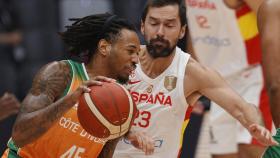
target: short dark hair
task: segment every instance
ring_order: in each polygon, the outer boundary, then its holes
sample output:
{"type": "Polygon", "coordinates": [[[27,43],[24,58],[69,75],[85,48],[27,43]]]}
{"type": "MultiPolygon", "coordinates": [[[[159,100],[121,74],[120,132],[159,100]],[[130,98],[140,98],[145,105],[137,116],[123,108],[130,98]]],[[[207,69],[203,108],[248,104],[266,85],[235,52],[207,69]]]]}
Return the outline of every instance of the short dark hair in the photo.
{"type": "Polygon", "coordinates": [[[100,14],[92,15],[81,18],[73,18],[69,21],[74,21],[71,26],[66,26],[67,30],[64,32],[59,33],[64,43],[68,46],[68,50],[71,56],[79,60],[79,61],[87,63],[96,51],[98,44],[101,39],[104,39],[112,43],[116,41],[120,35],[120,31],[123,29],[127,29],[129,30],[136,31],[135,27],[130,23],[128,21],[117,16],[109,13],[100,14]]]}
{"type": "Polygon", "coordinates": [[[184,0],[148,0],[146,5],[142,14],[142,16],[141,20],[144,22],[146,18],[149,8],[154,7],[163,7],[169,5],[178,5],[179,9],[179,14],[181,25],[182,26],[183,26],[187,23],[186,16],[186,9],[185,5],[184,0]]]}

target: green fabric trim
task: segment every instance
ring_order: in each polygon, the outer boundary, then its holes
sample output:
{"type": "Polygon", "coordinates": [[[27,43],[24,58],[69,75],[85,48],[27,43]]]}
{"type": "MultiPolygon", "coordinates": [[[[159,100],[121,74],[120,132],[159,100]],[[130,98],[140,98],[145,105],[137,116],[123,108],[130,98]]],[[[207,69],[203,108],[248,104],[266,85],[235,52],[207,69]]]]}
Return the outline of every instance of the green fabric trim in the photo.
{"type": "Polygon", "coordinates": [[[17,154],[17,153],[19,150],[18,146],[17,148],[16,145],[14,143],[12,139],[11,138],[8,142],[9,151],[8,158],[20,158],[17,154]]]}
{"type": "MultiPolygon", "coordinates": [[[[280,158],[280,145],[276,145],[278,146],[269,146],[265,152],[262,158],[280,158]]],[[[280,128],[278,128],[277,131],[276,135],[272,137],[280,144],[280,128]]]]}
{"type": "Polygon", "coordinates": [[[77,62],[72,61],[73,66],[74,64],[75,69],[79,75],[82,79],[84,81],[86,81],[87,80],[86,73],[84,69],[82,64],[77,62]]]}
{"type": "Polygon", "coordinates": [[[15,153],[17,152],[12,151],[14,150],[9,149],[8,157],[6,158],[22,158],[20,157],[15,153]]]}
{"type": "Polygon", "coordinates": [[[67,86],[63,93],[64,94],[60,97],[62,97],[68,94],[71,87],[74,81],[75,77],[75,76],[79,76],[77,77],[83,80],[83,81],[88,80],[87,77],[86,71],[81,63],[73,61],[74,60],[63,60],[68,63],[71,69],[70,74],[71,72],[71,81],[67,86]]]}
{"type": "Polygon", "coordinates": [[[70,88],[72,84],[74,78],[75,72],[74,66],[72,65],[72,61],[70,60],[63,60],[70,66],[71,70],[70,72],[71,74],[71,82],[69,83],[64,91],[62,96],[60,97],[62,97],[68,94],[70,88]]]}

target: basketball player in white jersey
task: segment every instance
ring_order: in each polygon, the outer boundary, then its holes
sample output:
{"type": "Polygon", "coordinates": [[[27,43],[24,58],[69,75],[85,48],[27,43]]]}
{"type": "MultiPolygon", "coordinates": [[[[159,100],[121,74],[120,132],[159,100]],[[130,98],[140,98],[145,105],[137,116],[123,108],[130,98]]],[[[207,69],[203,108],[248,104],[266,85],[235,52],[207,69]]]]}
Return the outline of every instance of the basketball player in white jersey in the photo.
{"type": "MultiPolygon", "coordinates": [[[[218,103],[235,118],[240,121],[242,125],[248,129],[252,135],[260,142],[265,145],[275,145],[275,141],[273,140],[269,131],[263,127],[257,124],[256,119],[258,115],[256,108],[250,104],[246,102],[228,86],[218,73],[201,65],[180,49],[176,47],[177,41],[184,36],[186,24],[185,9],[180,0],[149,0],[142,16],[141,30],[144,35],[147,44],[142,50],[139,55],[139,63],[134,73],[130,77],[130,82],[128,87],[139,110],[139,114],[136,119],[132,128],[133,130],[145,132],[155,140],[155,149],[153,155],[147,156],[150,158],[175,158],[179,155],[181,128],[182,129],[186,111],[190,111],[192,107],[199,97],[203,95],[218,103]]],[[[116,158],[139,158],[146,157],[142,152],[132,146],[129,141],[123,139],[118,143],[114,156],[116,158]]]]}
{"type": "MultiPolygon", "coordinates": [[[[207,7],[196,7],[190,0],[186,0],[187,4],[187,15],[189,22],[189,27],[192,39],[194,49],[199,61],[209,67],[217,70],[226,80],[235,91],[247,101],[254,104],[260,109],[263,119],[260,119],[269,130],[273,129],[271,115],[269,109],[269,102],[265,90],[261,66],[261,56],[260,41],[256,21],[256,11],[262,0],[211,0],[207,1],[207,7]]],[[[265,148],[256,142],[244,128],[232,117],[216,104],[212,102],[210,113],[210,134],[211,138],[210,145],[210,151],[214,158],[255,158],[260,156],[265,148]],[[229,131],[233,134],[228,135],[229,131]]]]}

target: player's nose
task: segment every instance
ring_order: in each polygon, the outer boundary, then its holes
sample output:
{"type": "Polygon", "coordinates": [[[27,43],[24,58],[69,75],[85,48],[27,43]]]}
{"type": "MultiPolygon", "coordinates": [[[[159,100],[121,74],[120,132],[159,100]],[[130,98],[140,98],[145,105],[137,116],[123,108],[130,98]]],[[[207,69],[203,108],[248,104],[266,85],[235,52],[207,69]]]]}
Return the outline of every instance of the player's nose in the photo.
{"type": "Polygon", "coordinates": [[[131,60],[133,64],[137,64],[138,62],[138,54],[134,53],[136,54],[132,55],[131,60]]]}
{"type": "Polygon", "coordinates": [[[163,37],[161,36],[163,36],[165,31],[164,30],[164,25],[163,24],[159,25],[159,26],[157,30],[157,36],[163,37]]]}

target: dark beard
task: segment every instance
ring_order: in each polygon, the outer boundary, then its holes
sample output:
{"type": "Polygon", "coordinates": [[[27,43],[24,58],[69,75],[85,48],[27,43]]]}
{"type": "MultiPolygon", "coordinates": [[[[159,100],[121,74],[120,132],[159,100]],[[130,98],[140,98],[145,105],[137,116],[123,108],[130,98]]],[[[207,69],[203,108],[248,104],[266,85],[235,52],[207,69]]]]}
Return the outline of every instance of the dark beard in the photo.
{"type": "Polygon", "coordinates": [[[117,77],[117,82],[123,85],[123,84],[127,84],[127,83],[129,80],[129,78],[125,78],[120,76],[117,77]]]}
{"type": "MultiPolygon", "coordinates": [[[[129,80],[129,76],[126,76],[118,75],[117,78],[118,83],[123,84],[127,84],[129,80]]],[[[136,68],[136,64],[134,61],[131,66],[125,68],[128,68],[133,67],[134,71],[136,68]]]]}
{"type": "Polygon", "coordinates": [[[154,39],[152,39],[148,42],[146,42],[147,44],[146,43],[148,53],[154,58],[162,57],[166,57],[170,55],[170,53],[171,55],[174,49],[175,49],[176,45],[174,46],[170,46],[170,45],[169,41],[162,39],[164,38],[158,37],[154,39]],[[163,45],[158,45],[154,43],[159,42],[163,43],[163,45]]]}

